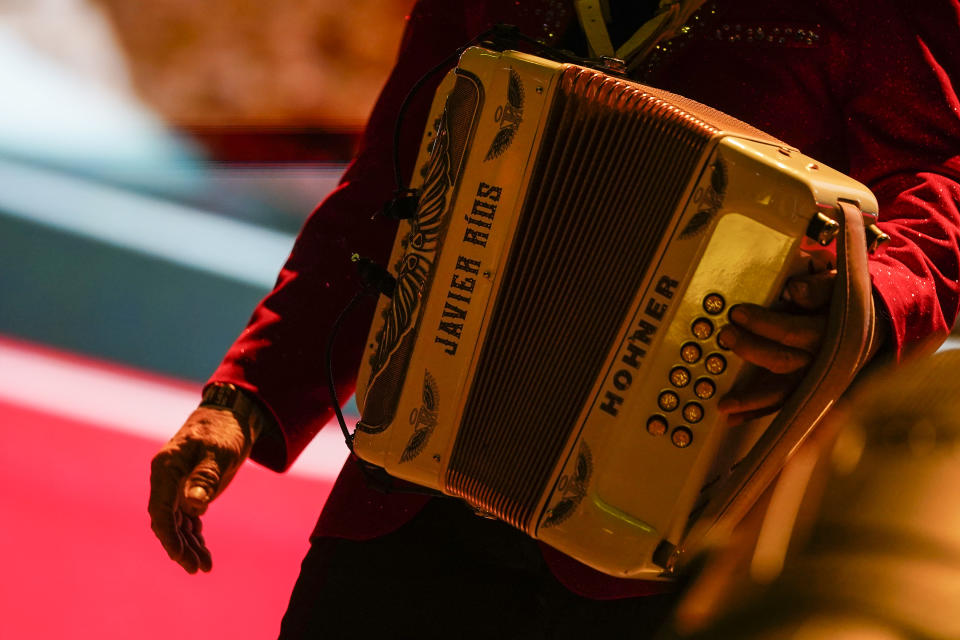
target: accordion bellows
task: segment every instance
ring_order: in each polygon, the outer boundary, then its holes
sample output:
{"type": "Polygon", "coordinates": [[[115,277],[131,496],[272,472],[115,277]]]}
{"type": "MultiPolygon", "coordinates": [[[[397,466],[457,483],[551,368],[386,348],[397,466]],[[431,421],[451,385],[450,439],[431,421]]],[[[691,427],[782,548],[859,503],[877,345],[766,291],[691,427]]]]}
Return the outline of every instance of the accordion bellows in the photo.
{"type": "Polygon", "coordinates": [[[393,299],[381,299],[358,380],[357,455],[396,476],[454,496],[611,575],[651,578],[664,574],[663,552],[674,547],[710,497],[704,487],[717,484],[748,448],[759,427],[728,435],[715,401],[749,370],[715,342],[728,308],[737,302],[772,303],[789,274],[800,269],[799,250],[812,219],[846,199],[877,210],[869,190],[756,129],[702,105],[594,70],[517,53],[471,48],[441,84],[433,104],[413,185],[422,191],[416,218],[401,224],[390,263],[397,280],[393,299]]]}

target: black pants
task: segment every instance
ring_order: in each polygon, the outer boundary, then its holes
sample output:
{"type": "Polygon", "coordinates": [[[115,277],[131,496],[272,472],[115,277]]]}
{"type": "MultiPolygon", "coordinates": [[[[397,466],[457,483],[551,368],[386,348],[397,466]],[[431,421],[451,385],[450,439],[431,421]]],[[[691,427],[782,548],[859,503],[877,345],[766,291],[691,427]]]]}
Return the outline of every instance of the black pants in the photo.
{"type": "Polygon", "coordinates": [[[650,638],[668,615],[676,597],[672,594],[602,601],[583,598],[568,591],[550,574],[534,541],[502,522],[478,518],[457,500],[433,499],[413,521],[389,535],[366,542],[327,538],[315,539],[304,561],[281,627],[280,638],[444,638],[650,638]]]}

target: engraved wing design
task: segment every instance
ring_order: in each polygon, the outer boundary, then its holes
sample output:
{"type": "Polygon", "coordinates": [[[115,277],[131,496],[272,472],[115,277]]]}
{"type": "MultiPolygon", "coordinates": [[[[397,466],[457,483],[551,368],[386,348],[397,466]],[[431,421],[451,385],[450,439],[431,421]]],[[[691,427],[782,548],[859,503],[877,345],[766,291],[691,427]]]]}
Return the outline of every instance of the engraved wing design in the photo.
{"type": "Polygon", "coordinates": [[[516,127],[503,127],[498,131],[493,140],[486,156],[484,160],[491,160],[496,158],[503,154],[513,141],[516,133],[516,127]]]}
{"type": "Polygon", "coordinates": [[[593,469],[592,455],[586,442],[581,442],[573,474],[567,478],[561,489],[562,495],[558,502],[548,509],[543,523],[545,527],[555,526],[567,520],[574,512],[586,495],[593,469]]]}
{"type": "Polygon", "coordinates": [[[443,220],[447,205],[447,196],[451,182],[449,140],[445,128],[441,128],[434,146],[417,213],[411,223],[411,229],[405,240],[407,251],[396,268],[397,278],[393,297],[385,312],[384,323],[377,337],[378,343],[372,362],[375,377],[399,344],[403,335],[410,330],[422,292],[426,285],[433,264],[433,260],[443,228],[443,220]]]}
{"type": "Polygon", "coordinates": [[[722,206],[726,193],[728,179],[726,165],[718,157],[711,167],[710,186],[706,188],[701,204],[702,208],[693,215],[679,235],[681,239],[693,237],[706,230],[711,223],[722,206]]]}
{"type": "Polygon", "coordinates": [[[439,397],[437,383],[429,371],[425,371],[422,404],[419,410],[411,415],[411,421],[415,428],[414,432],[408,442],[400,458],[400,463],[409,461],[418,456],[424,449],[437,424],[437,418],[439,407],[439,397]]]}
{"type": "Polygon", "coordinates": [[[513,141],[522,119],[525,100],[525,93],[520,76],[515,69],[511,69],[508,81],[507,98],[507,104],[499,108],[497,114],[497,119],[500,123],[500,129],[495,136],[485,157],[485,162],[497,158],[507,150],[513,141]]]}
{"type": "Polygon", "coordinates": [[[508,86],[508,91],[507,95],[509,104],[516,110],[522,112],[524,105],[524,101],[525,97],[524,90],[519,74],[511,68],[508,86]]]}

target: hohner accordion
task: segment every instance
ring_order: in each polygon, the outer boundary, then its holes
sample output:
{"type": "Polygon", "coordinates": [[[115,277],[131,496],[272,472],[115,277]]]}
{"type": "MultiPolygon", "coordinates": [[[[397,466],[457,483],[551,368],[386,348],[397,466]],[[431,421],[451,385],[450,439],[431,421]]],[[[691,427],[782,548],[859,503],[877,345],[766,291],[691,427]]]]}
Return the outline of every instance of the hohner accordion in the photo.
{"type": "Polygon", "coordinates": [[[357,455],[396,477],[454,496],[599,570],[621,577],[663,577],[668,556],[704,511],[710,491],[750,448],[763,428],[727,430],[715,403],[745,372],[745,364],[715,341],[730,306],[738,302],[773,303],[789,275],[797,272],[801,241],[844,199],[875,215],[877,202],[865,187],[750,126],[697,103],[581,66],[553,62],[525,54],[471,48],[444,79],[434,100],[417,165],[420,199],[415,218],[401,223],[390,262],[396,282],[392,298],[381,298],[358,379],[359,419],[354,444],[357,455]]]}

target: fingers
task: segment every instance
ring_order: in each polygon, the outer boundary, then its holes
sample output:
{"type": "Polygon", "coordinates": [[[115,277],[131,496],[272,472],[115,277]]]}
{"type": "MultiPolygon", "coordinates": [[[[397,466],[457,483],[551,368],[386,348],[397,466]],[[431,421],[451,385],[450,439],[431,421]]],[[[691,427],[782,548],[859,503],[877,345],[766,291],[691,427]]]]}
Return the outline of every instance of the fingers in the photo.
{"type": "Polygon", "coordinates": [[[826,316],[821,314],[805,315],[772,310],[750,304],[738,304],[732,308],[729,316],[731,321],[753,335],[790,347],[812,353],[816,351],[822,340],[826,324],[826,316]]]}
{"type": "Polygon", "coordinates": [[[720,412],[729,414],[732,418],[738,415],[743,419],[755,417],[768,413],[779,408],[800,379],[800,373],[785,375],[767,375],[755,377],[739,387],[733,389],[720,399],[717,406],[720,412]]]}
{"type": "Polygon", "coordinates": [[[201,533],[202,525],[198,516],[203,512],[219,486],[220,473],[214,454],[208,450],[200,461],[194,464],[202,449],[198,443],[178,440],[174,438],[153,460],[151,466],[151,490],[148,506],[152,529],[170,558],[182,566],[187,572],[192,574],[198,571],[211,571],[212,558],[201,533]],[[202,492],[202,500],[188,500],[187,495],[195,497],[202,492]]]}
{"type": "Polygon", "coordinates": [[[718,342],[724,347],[730,349],[744,360],[757,365],[773,373],[783,374],[799,370],[809,365],[813,357],[810,352],[800,349],[786,346],[778,342],[757,336],[743,329],[729,324],[718,335],[718,342]]]}
{"type": "Polygon", "coordinates": [[[151,489],[147,508],[151,519],[151,528],[171,558],[179,562],[185,551],[184,540],[180,531],[179,510],[179,496],[181,487],[190,467],[189,453],[183,447],[168,446],[155,456],[151,463],[150,485],[151,489]]]}
{"type": "Polygon", "coordinates": [[[195,466],[184,484],[183,507],[191,516],[200,516],[205,512],[210,502],[219,490],[221,481],[221,469],[214,451],[208,450],[201,461],[195,466]]]}
{"type": "Polygon", "coordinates": [[[823,308],[829,303],[832,294],[837,273],[835,269],[822,271],[806,275],[796,276],[789,279],[785,288],[786,298],[802,309],[811,311],[823,308]]]}
{"type": "Polygon", "coordinates": [[[209,572],[212,568],[212,558],[201,533],[202,529],[202,521],[197,517],[184,514],[181,529],[185,542],[191,553],[191,560],[195,562],[195,567],[193,571],[187,570],[191,573],[195,573],[197,569],[204,572],[209,572]]]}

